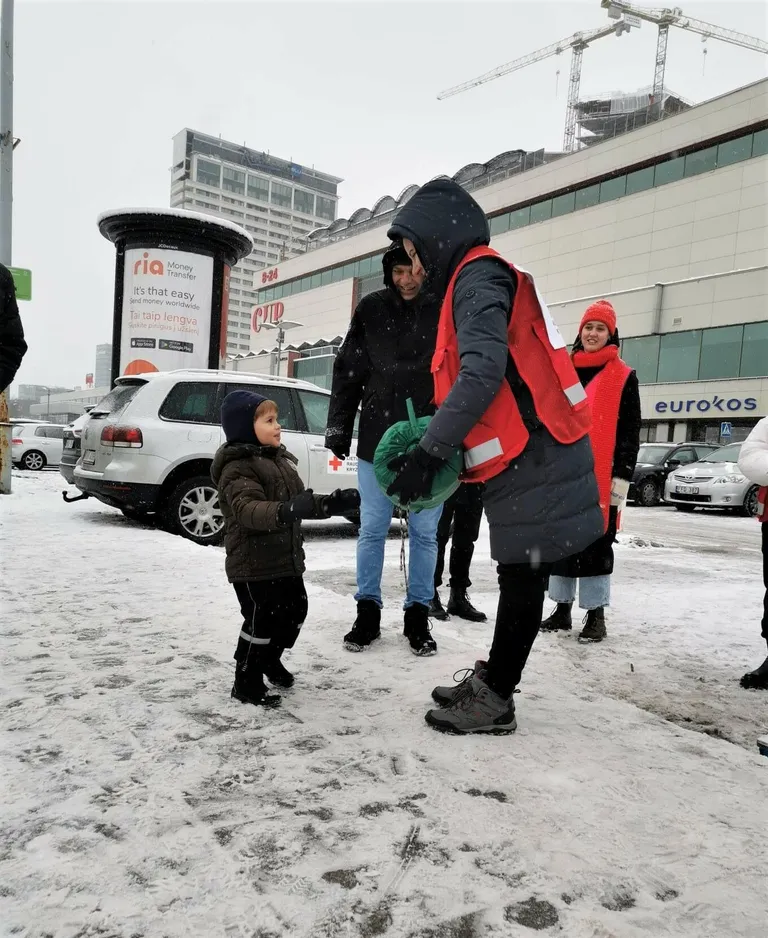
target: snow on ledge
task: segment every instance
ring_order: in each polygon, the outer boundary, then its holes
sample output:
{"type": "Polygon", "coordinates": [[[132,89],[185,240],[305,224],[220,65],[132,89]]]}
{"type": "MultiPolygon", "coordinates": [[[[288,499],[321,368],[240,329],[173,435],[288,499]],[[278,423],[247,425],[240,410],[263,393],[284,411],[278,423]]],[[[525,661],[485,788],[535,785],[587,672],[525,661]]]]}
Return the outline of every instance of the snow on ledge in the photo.
{"type": "Polygon", "coordinates": [[[175,217],[200,222],[235,232],[248,240],[253,248],[253,239],[247,230],[233,222],[204,213],[196,212],[184,209],[172,208],[129,207],[104,211],[97,216],[97,225],[110,218],[117,216],[129,214],[137,214],[154,215],[162,217],[175,217]]]}

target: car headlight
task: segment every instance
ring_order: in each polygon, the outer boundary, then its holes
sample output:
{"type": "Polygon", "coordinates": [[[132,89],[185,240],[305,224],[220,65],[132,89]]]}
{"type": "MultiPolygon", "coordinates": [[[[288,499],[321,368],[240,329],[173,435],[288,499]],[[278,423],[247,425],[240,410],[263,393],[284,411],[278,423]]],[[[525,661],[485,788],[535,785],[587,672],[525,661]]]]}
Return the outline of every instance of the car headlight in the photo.
{"type": "Polygon", "coordinates": [[[714,480],[714,484],[721,484],[730,483],[737,484],[746,482],[746,478],[742,475],[736,474],[724,476],[714,480]]]}

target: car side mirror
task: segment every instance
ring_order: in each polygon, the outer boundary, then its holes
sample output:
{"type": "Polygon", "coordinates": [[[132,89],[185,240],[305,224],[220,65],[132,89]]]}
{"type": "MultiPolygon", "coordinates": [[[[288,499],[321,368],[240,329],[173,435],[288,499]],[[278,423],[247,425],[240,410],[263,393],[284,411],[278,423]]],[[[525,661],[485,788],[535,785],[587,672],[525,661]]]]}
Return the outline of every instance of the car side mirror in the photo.
{"type": "Polygon", "coordinates": [[[672,458],[667,460],[666,464],[667,468],[671,469],[675,469],[681,465],[681,461],[678,459],[672,458]]]}

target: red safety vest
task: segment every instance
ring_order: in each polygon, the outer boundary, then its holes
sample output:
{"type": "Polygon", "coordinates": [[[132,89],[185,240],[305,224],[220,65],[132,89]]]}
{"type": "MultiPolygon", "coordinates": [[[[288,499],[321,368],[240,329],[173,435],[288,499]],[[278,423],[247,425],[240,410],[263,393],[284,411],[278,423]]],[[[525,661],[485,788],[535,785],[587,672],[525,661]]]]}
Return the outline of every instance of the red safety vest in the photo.
{"type": "Polygon", "coordinates": [[[606,363],[602,370],[588,383],[586,390],[592,413],[592,424],[590,432],[590,440],[593,452],[600,504],[607,531],[609,520],[612,476],[620,403],[623,389],[632,370],[618,357],[606,363]]]}
{"type": "Polygon", "coordinates": [[[758,505],[757,520],[762,523],[768,522],[768,512],[767,508],[768,504],[768,486],[762,486],[758,492],[758,505]]]}
{"type": "MultiPolygon", "coordinates": [[[[563,339],[536,287],[530,274],[509,264],[518,281],[508,326],[508,345],[510,354],[521,377],[530,391],[538,418],[556,440],[562,444],[571,444],[584,437],[590,430],[590,410],[586,393],[579,380],[563,339]]],[[[461,478],[468,482],[484,482],[502,472],[525,448],[529,435],[508,382],[504,379],[496,396],[486,412],[464,440],[464,471],[461,478]]],[[[453,313],[453,294],[457,278],[466,265],[479,258],[496,258],[508,264],[496,251],[485,245],[470,250],[458,266],[449,284],[442,304],[435,352],[432,363],[436,405],[441,406],[456,381],[460,370],[459,349],[453,313]]]]}

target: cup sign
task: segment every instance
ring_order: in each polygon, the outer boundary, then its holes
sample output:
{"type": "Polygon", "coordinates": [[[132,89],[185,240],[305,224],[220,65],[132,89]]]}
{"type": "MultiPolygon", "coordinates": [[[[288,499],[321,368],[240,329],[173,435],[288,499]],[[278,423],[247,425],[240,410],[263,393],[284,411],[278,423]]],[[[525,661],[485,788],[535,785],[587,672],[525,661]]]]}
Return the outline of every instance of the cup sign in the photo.
{"type": "Polygon", "coordinates": [[[252,315],[252,330],[257,334],[260,330],[263,323],[270,323],[276,325],[282,320],[284,313],[284,304],[277,300],[276,302],[254,307],[252,315]]]}

